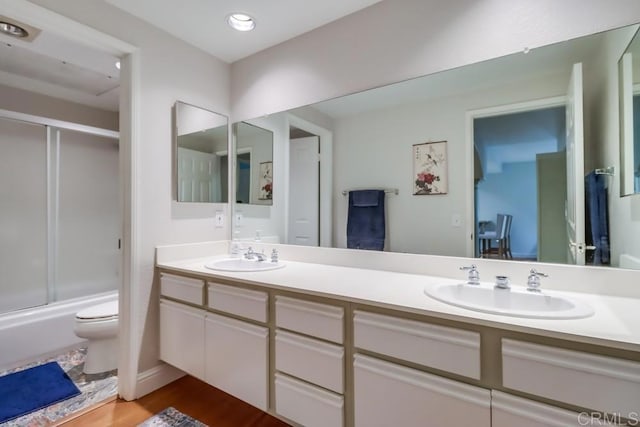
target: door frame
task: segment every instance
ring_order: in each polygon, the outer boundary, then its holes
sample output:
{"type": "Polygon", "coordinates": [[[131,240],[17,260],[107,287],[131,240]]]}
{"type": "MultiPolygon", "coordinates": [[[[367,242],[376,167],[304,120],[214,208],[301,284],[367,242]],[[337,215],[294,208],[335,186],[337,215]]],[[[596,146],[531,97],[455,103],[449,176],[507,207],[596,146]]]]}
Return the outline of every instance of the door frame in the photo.
{"type": "Polygon", "coordinates": [[[140,261],[140,232],[138,224],[140,223],[138,204],[140,159],[141,159],[139,138],[140,132],[139,110],[140,98],[140,50],[135,46],[57,13],[24,0],[1,0],[0,4],[3,14],[46,31],[60,34],[64,28],[64,36],[78,42],[121,58],[119,126],[119,167],[122,233],[122,249],[121,262],[122,280],[119,287],[119,322],[118,395],[127,400],[133,400],[136,396],[138,357],[141,341],[142,320],[137,314],[137,307],[141,307],[139,291],[140,261]]]}
{"type": "MultiPolygon", "coordinates": [[[[333,190],[333,167],[332,163],[333,157],[333,132],[323,127],[288,112],[285,118],[287,133],[285,152],[285,176],[289,177],[290,169],[289,164],[290,160],[289,156],[290,144],[288,134],[290,127],[293,126],[319,137],[320,153],[320,178],[319,183],[320,187],[319,192],[320,205],[319,214],[319,241],[321,247],[333,247],[333,214],[332,200],[333,190]]],[[[289,227],[289,180],[285,179],[285,192],[287,195],[285,202],[285,242],[289,241],[288,231],[289,227]]]]}
{"type": "Polygon", "coordinates": [[[477,109],[469,110],[465,113],[466,145],[466,162],[469,175],[467,180],[468,184],[465,189],[467,196],[467,204],[466,235],[471,237],[467,240],[466,251],[466,257],[475,258],[476,233],[475,220],[474,163],[475,135],[474,134],[474,120],[507,114],[518,113],[562,106],[566,106],[567,96],[562,96],[550,97],[477,109]]]}

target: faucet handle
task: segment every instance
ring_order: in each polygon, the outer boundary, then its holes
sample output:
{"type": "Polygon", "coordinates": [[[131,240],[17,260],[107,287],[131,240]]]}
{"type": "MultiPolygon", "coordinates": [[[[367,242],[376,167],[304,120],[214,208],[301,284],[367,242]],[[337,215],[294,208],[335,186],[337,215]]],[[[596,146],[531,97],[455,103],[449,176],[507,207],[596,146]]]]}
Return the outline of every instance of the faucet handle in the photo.
{"type": "Polygon", "coordinates": [[[460,267],[460,270],[467,271],[468,269],[468,277],[467,284],[474,285],[479,285],[480,283],[480,277],[479,272],[476,265],[472,264],[473,265],[469,266],[460,267]]]}
{"type": "Polygon", "coordinates": [[[539,272],[532,268],[528,277],[527,284],[527,290],[533,292],[540,292],[540,288],[541,284],[540,277],[548,277],[548,275],[544,273],[539,272]]]}

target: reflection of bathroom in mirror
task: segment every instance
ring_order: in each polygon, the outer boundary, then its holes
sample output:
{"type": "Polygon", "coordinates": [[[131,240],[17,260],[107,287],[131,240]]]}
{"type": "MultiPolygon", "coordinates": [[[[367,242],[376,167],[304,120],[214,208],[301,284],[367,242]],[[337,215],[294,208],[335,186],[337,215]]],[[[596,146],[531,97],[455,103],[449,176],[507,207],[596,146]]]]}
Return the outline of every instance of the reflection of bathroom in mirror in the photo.
{"type": "Polygon", "coordinates": [[[621,131],[620,135],[621,141],[621,194],[626,195],[640,192],[640,36],[637,31],[634,37],[620,59],[619,63],[620,89],[620,121],[621,131]]]}
{"type": "Polygon", "coordinates": [[[233,124],[236,152],[236,203],[240,204],[273,205],[273,132],[259,126],[244,122],[233,124]]]}
{"type": "Polygon", "coordinates": [[[176,176],[175,183],[177,202],[219,203],[227,201],[228,181],[227,176],[228,170],[226,157],[228,153],[228,117],[182,102],[176,102],[174,107],[176,176]]]}
{"type": "Polygon", "coordinates": [[[288,169],[283,206],[274,206],[282,214],[244,219],[244,225],[236,229],[234,237],[251,239],[257,230],[273,230],[283,243],[306,244],[304,239],[298,241],[293,209],[301,204],[291,190],[299,180],[293,178],[291,122],[301,121],[331,135],[333,153],[323,159],[323,138],[318,130],[321,161],[320,180],[329,173],[330,211],[317,208],[320,234],[329,230],[329,238],[314,245],[346,248],[350,189],[400,190],[385,192],[385,251],[467,257],[481,256],[536,262],[588,264],[640,269],[640,238],[625,232],[639,207],[620,195],[620,164],[617,109],[618,89],[617,62],[637,29],[632,26],[584,37],[310,105],[260,118],[281,129],[274,134],[274,163],[288,169]],[[447,140],[449,194],[413,196],[412,145],[447,140]],[[585,180],[594,176],[608,198],[605,218],[584,214],[592,199],[585,194],[585,180]]]}

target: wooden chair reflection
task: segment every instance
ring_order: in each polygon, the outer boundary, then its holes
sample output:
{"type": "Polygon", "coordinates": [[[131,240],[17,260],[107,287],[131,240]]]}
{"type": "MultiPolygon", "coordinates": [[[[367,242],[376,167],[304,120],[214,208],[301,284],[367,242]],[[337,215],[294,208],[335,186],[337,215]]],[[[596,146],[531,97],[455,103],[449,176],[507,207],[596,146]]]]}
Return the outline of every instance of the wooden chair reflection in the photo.
{"type": "Polygon", "coordinates": [[[511,250],[511,235],[510,237],[513,215],[503,214],[498,214],[496,221],[496,231],[485,231],[477,235],[480,243],[480,257],[490,257],[496,254],[498,258],[511,259],[513,258],[511,250]],[[496,242],[496,247],[491,243],[496,242]]]}

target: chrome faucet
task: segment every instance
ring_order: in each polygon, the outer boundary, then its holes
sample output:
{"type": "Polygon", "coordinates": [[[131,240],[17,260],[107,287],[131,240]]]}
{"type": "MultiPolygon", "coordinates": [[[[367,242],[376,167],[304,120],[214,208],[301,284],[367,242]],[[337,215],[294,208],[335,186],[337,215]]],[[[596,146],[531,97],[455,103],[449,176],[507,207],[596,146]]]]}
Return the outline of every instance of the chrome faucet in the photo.
{"type": "Polygon", "coordinates": [[[498,289],[509,290],[510,288],[510,282],[508,276],[504,276],[500,275],[496,276],[496,280],[494,288],[498,289]]]}
{"type": "Polygon", "coordinates": [[[531,292],[540,292],[541,281],[539,277],[548,277],[548,275],[543,273],[538,272],[534,269],[531,269],[528,277],[527,284],[527,290],[531,292]]]}
{"type": "Polygon", "coordinates": [[[264,253],[260,253],[253,251],[252,247],[249,247],[247,251],[244,255],[244,258],[248,260],[252,260],[256,259],[258,261],[264,261],[266,260],[266,256],[264,253]]]}
{"type": "Polygon", "coordinates": [[[480,283],[480,279],[479,272],[475,264],[471,264],[473,265],[465,267],[460,267],[460,270],[468,270],[468,275],[467,284],[472,285],[479,285],[480,283]]]}

